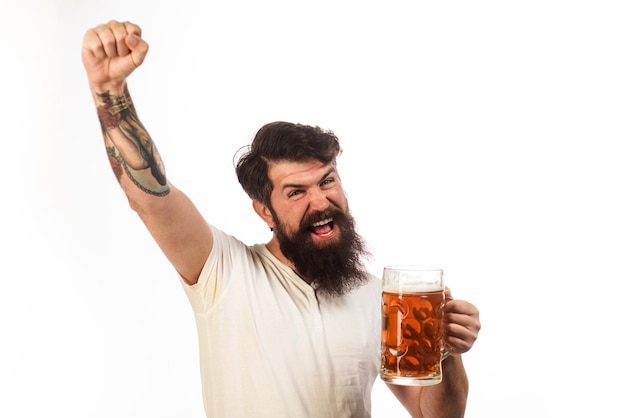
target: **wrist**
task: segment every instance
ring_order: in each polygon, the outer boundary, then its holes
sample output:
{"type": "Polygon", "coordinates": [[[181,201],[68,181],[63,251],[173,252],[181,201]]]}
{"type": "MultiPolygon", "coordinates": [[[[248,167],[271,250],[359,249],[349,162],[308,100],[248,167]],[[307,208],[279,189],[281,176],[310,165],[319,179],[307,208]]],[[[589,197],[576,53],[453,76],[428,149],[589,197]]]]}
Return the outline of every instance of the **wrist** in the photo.
{"type": "Polygon", "coordinates": [[[126,80],[124,79],[119,81],[113,81],[102,83],[90,83],[90,88],[92,92],[94,98],[99,105],[103,102],[99,98],[106,94],[113,96],[122,96],[127,94],[127,87],[126,80]]]}
{"type": "Polygon", "coordinates": [[[132,112],[133,104],[130,95],[126,86],[124,85],[122,92],[119,94],[113,94],[108,90],[102,93],[94,92],[94,99],[96,102],[98,114],[103,130],[108,130],[117,128],[120,124],[125,116],[123,115],[128,115],[128,112],[132,112]]]}

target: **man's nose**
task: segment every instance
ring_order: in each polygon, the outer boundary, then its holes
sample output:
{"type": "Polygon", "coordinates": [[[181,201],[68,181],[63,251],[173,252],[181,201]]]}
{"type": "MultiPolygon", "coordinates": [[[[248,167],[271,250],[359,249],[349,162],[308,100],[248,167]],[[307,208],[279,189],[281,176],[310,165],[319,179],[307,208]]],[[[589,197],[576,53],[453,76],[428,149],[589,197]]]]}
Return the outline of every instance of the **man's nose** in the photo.
{"type": "Polygon", "coordinates": [[[324,191],[319,189],[316,189],[310,193],[310,206],[312,210],[316,211],[320,211],[320,212],[325,210],[329,207],[330,203],[324,191]]]}

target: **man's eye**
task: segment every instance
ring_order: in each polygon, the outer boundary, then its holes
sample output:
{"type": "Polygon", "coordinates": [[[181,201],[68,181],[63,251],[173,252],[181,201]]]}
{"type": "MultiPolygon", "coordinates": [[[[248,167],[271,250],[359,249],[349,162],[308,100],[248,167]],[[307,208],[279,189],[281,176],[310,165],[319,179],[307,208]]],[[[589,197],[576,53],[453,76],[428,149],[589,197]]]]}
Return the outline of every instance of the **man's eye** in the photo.
{"type": "Polygon", "coordinates": [[[294,197],[302,193],[302,191],[300,190],[293,190],[295,191],[291,191],[288,195],[289,198],[294,197]]]}
{"type": "Polygon", "coordinates": [[[334,183],[334,179],[332,178],[328,178],[323,181],[322,181],[321,185],[324,186],[330,185],[330,184],[334,183]]]}

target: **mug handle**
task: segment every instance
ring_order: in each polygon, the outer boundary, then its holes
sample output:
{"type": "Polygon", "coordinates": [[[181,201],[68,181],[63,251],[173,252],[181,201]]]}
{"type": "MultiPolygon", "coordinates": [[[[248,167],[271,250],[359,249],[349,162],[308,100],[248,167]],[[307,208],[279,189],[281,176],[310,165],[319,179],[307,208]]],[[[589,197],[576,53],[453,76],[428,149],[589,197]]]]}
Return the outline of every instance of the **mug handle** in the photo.
{"type": "MultiPolygon", "coordinates": [[[[452,353],[453,351],[450,347],[446,345],[442,354],[441,361],[443,361],[449,357],[452,353]]],[[[444,306],[449,300],[453,300],[453,298],[451,298],[445,297],[444,302],[444,306]]],[[[447,286],[444,289],[444,293],[447,288],[448,290],[447,286]]]]}

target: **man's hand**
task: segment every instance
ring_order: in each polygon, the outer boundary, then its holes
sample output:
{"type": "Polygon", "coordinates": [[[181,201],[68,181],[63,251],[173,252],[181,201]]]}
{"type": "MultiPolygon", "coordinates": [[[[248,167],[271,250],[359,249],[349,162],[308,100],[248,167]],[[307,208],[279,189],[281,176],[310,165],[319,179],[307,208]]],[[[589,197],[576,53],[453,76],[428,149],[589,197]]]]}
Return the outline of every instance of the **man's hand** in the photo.
{"type": "Polygon", "coordinates": [[[452,350],[452,354],[461,354],[470,350],[477,338],[481,325],[479,319],[479,311],[475,306],[468,302],[460,300],[454,300],[451,295],[450,290],[446,288],[445,294],[446,298],[446,302],[444,310],[444,339],[447,346],[452,350]]]}
{"type": "Polygon", "coordinates": [[[141,37],[142,32],[140,27],[130,22],[118,22],[113,20],[106,24],[98,26],[87,31],[83,40],[82,53],[82,60],[85,67],[90,85],[99,92],[110,91],[117,94],[124,84],[126,78],[139,66],[143,63],[148,51],[148,45],[141,37]]]}

